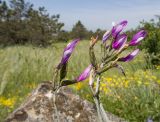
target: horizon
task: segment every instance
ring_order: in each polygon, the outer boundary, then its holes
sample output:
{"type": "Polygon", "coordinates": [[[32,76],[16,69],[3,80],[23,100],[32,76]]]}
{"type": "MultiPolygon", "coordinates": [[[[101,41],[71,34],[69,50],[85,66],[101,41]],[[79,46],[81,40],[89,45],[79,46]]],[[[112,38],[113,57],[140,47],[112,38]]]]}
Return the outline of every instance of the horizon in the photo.
{"type": "Polygon", "coordinates": [[[65,24],[63,29],[67,30],[71,30],[73,26],[79,19],[85,27],[89,30],[95,31],[95,30],[99,28],[102,29],[108,29],[112,27],[112,22],[118,23],[119,22],[123,20],[128,20],[128,25],[126,29],[127,30],[136,28],[139,24],[139,22],[144,20],[147,21],[151,20],[151,19],[155,18],[155,15],[159,15],[160,11],[159,4],[160,6],[160,1],[156,0],[154,0],[154,2],[150,0],[133,0],[135,1],[129,0],[113,0],[115,1],[109,0],[99,0],[97,3],[97,0],[90,0],[86,1],[82,0],[72,0],[68,1],[62,0],[57,1],[55,0],[27,0],[28,2],[33,3],[35,8],[37,8],[41,6],[44,6],[49,14],[52,15],[56,14],[60,14],[60,18],[59,21],[64,23],[65,24]]]}

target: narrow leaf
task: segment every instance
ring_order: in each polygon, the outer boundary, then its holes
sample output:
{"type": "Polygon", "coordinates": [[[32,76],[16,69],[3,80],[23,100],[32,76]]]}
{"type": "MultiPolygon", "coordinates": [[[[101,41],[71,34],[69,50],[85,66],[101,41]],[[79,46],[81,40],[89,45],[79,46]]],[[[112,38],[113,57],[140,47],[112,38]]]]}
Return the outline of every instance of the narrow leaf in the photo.
{"type": "Polygon", "coordinates": [[[63,64],[60,70],[60,81],[65,78],[65,77],[67,74],[67,67],[68,65],[67,64],[69,63],[65,63],[64,66],[63,64]]]}

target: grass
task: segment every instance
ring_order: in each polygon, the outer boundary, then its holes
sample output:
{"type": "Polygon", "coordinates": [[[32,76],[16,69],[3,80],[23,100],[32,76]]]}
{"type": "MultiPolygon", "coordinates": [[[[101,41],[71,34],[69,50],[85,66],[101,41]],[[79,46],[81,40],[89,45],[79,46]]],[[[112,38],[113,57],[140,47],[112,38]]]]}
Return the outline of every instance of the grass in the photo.
{"type": "MultiPolygon", "coordinates": [[[[101,99],[106,109],[111,112],[130,121],[134,121],[141,122],[145,121],[148,117],[152,117],[155,121],[159,121],[160,115],[160,98],[159,94],[160,90],[159,86],[160,82],[160,69],[148,70],[145,69],[146,65],[144,58],[143,59],[144,54],[142,51],[141,54],[133,61],[129,63],[122,63],[122,64],[126,70],[127,77],[123,77],[123,75],[116,69],[110,70],[103,75],[102,85],[101,89],[102,91],[101,95],[101,99]]],[[[4,48],[0,48],[0,95],[0,121],[3,121],[5,117],[17,107],[25,98],[30,92],[34,88],[42,81],[51,80],[53,75],[53,68],[57,65],[61,58],[62,53],[66,43],[59,43],[51,47],[45,48],[41,48],[29,46],[16,46],[4,48]]],[[[80,43],[79,43],[70,59],[69,64],[68,70],[67,79],[72,79],[76,77],[89,65],[88,48],[89,41],[85,41],[80,43]]],[[[71,86],[77,94],[86,99],[93,101],[88,88],[88,84],[87,80],[84,82],[76,84],[78,85],[71,86]]],[[[100,60],[100,47],[96,45],[96,54],[100,60]]]]}

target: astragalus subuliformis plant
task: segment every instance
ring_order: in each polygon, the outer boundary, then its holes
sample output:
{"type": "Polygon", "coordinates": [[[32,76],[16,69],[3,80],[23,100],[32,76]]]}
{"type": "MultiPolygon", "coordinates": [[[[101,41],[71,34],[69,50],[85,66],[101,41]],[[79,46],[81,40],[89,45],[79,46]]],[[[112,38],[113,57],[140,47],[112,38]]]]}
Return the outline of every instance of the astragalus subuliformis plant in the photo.
{"type": "Polygon", "coordinates": [[[99,89],[101,85],[101,77],[103,73],[112,68],[118,68],[125,76],[125,73],[123,67],[118,63],[121,62],[128,62],[134,59],[137,54],[139,53],[139,49],[136,49],[124,57],[121,56],[121,53],[128,49],[128,48],[132,46],[136,46],[140,44],[142,39],[144,39],[147,34],[145,30],[141,30],[134,35],[130,41],[127,41],[127,35],[121,32],[123,31],[123,30],[126,26],[128,22],[125,20],[121,22],[112,27],[112,29],[106,32],[103,36],[101,43],[97,43],[98,41],[98,35],[96,38],[92,37],[90,43],[89,51],[90,63],[88,67],[77,77],[76,75],[75,78],[76,79],[66,80],[65,77],[67,73],[67,67],[68,61],[70,57],[76,46],[80,41],[79,39],[76,39],[69,43],[64,50],[62,58],[60,62],[55,69],[53,81],[53,89],[57,91],[60,87],[69,85],[84,81],[86,79],[89,77],[89,85],[92,92],[93,98],[96,106],[99,119],[100,122],[108,122],[109,120],[102,105],[100,101],[100,91],[99,89]],[[94,50],[94,46],[97,44],[101,44],[101,50],[102,56],[100,61],[97,60],[96,57],[94,50]]]}

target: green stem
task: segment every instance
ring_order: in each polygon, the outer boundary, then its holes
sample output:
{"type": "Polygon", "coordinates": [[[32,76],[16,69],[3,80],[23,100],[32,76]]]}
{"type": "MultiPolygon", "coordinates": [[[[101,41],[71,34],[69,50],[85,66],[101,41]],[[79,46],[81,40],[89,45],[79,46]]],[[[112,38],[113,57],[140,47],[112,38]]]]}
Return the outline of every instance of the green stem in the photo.
{"type": "Polygon", "coordinates": [[[104,121],[105,122],[110,122],[110,121],[103,107],[102,103],[100,103],[100,107],[104,121]]]}
{"type": "Polygon", "coordinates": [[[96,89],[94,99],[96,105],[98,116],[100,122],[103,122],[103,119],[101,115],[100,104],[99,99],[99,95],[100,81],[100,77],[99,74],[97,78],[96,89]]]}
{"type": "Polygon", "coordinates": [[[97,97],[94,97],[94,100],[96,107],[98,115],[99,122],[103,122],[103,120],[101,114],[100,106],[99,101],[97,97]]]}
{"type": "Polygon", "coordinates": [[[113,54],[114,55],[109,58],[107,58],[109,59],[104,62],[106,64],[115,59],[126,49],[127,49],[128,45],[126,45],[126,46],[119,50],[117,53],[113,54]]]}
{"type": "Polygon", "coordinates": [[[56,94],[59,88],[58,88],[54,91],[53,96],[53,102],[55,109],[55,113],[57,118],[57,122],[60,122],[60,118],[56,104],[56,94]]]}

